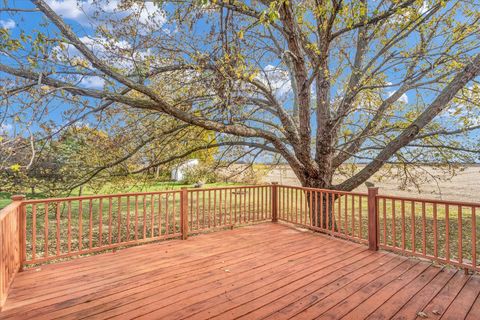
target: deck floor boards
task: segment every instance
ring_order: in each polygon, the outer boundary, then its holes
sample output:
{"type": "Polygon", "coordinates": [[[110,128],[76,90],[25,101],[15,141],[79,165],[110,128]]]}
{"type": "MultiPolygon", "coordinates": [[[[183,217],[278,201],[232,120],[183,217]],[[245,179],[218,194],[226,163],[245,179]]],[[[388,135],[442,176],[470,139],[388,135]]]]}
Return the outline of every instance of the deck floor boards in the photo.
{"type": "Polygon", "coordinates": [[[382,251],[376,252],[368,251],[366,246],[278,224],[267,223],[191,237],[187,240],[172,240],[139,246],[108,253],[33,268],[17,274],[0,319],[248,319],[422,319],[425,314],[430,319],[480,319],[480,276],[465,276],[462,271],[440,268],[427,262],[382,251]]]}

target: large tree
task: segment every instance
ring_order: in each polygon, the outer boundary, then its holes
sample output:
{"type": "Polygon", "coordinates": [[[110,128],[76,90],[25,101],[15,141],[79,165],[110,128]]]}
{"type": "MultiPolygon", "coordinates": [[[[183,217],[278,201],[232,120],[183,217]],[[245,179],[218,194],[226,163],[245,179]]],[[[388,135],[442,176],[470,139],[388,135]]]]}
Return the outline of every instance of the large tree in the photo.
{"type": "Polygon", "coordinates": [[[1,35],[0,49],[3,55],[0,70],[4,74],[3,85],[10,98],[28,95],[40,103],[52,97],[69,101],[84,101],[84,108],[74,110],[77,116],[103,111],[119,106],[168,116],[186,126],[193,126],[216,132],[213,142],[203,147],[237,146],[278,155],[288,163],[304,186],[345,190],[352,190],[366,181],[388,161],[411,163],[473,159],[479,148],[472,138],[479,127],[479,87],[477,82],[480,71],[480,5],[475,1],[362,0],[358,1],[322,0],[225,0],[159,1],[153,3],[141,1],[81,1],[31,0],[32,5],[7,6],[0,10],[16,16],[40,16],[43,28],[27,33],[4,29],[1,35]],[[333,177],[343,164],[360,160],[368,164],[337,185],[333,183],[333,177]],[[78,16],[61,9],[68,3],[76,8],[78,16]],[[100,81],[102,86],[90,86],[92,81],[100,81]]]}

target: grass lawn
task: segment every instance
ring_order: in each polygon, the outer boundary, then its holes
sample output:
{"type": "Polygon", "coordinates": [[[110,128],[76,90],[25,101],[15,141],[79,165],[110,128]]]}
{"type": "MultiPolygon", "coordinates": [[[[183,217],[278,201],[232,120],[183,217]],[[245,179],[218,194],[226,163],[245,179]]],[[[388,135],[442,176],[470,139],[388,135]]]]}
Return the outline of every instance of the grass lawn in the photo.
{"type": "MultiPolygon", "coordinates": [[[[158,182],[151,184],[139,184],[131,186],[121,186],[108,184],[99,190],[95,190],[88,188],[84,188],[82,191],[82,196],[96,195],[101,194],[106,194],[142,192],[146,192],[170,190],[176,190],[185,187],[193,187],[193,184],[185,184],[178,182],[158,182]]],[[[0,210],[11,203],[11,193],[4,192],[0,192],[0,210]]],[[[236,185],[233,183],[227,183],[219,182],[204,185],[205,189],[206,188],[236,185]]],[[[44,193],[40,192],[35,194],[25,193],[28,199],[47,198],[44,193]]],[[[70,195],[68,194],[59,195],[58,197],[78,196],[78,190],[74,190],[70,195]]]]}

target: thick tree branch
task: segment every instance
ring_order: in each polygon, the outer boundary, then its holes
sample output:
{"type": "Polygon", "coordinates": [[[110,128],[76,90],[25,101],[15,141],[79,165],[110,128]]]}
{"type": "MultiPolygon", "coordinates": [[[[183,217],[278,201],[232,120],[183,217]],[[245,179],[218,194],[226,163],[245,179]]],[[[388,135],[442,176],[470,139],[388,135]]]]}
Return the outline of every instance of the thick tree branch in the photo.
{"type": "Polygon", "coordinates": [[[367,180],[371,176],[380,169],[385,162],[400,149],[410,143],[426,125],[448,106],[449,102],[453,99],[457,92],[463,88],[467,83],[480,74],[480,54],[477,54],[466,66],[463,70],[458,73],[442,91],[422,114],[398,136],[390,142],[387,145],[375,158],[376,159],[352,177],[344,182],[335,187],[341,190],[352,190],[367,180]]]}

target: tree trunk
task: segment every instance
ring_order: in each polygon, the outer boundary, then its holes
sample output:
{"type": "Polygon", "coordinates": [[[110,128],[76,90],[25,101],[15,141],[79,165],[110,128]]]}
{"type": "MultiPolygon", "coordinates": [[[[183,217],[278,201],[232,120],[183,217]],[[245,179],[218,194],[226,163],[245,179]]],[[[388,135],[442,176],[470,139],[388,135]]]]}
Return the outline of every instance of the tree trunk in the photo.
{"type": "MultiPolygon", "coordinates": [[[[337,231],[337,223],[334,215],[335,201],[338,197],[337,195],[325,192],[312,192],[306,191],[306,199],[311,213],[312,225],[319,228],[330,230],[337,231]]],[[[331,189],[333,177],[330,170],[319,176],[306,171],[305,176],[306,178],[302,181],[302,185],[307,188],[326,189],[326,190],[331,189]]]]}
{"type": "Polygon", "coordinates": [[[323,229],[337,231],[337,222],[334,213],[335,201],[338,197],[337,195],[329,193],[321,192],[312,192],[306,191],[306,197],[308,205],[310,209],[311,214],[312,226],[317,227],[323,229]]]}

